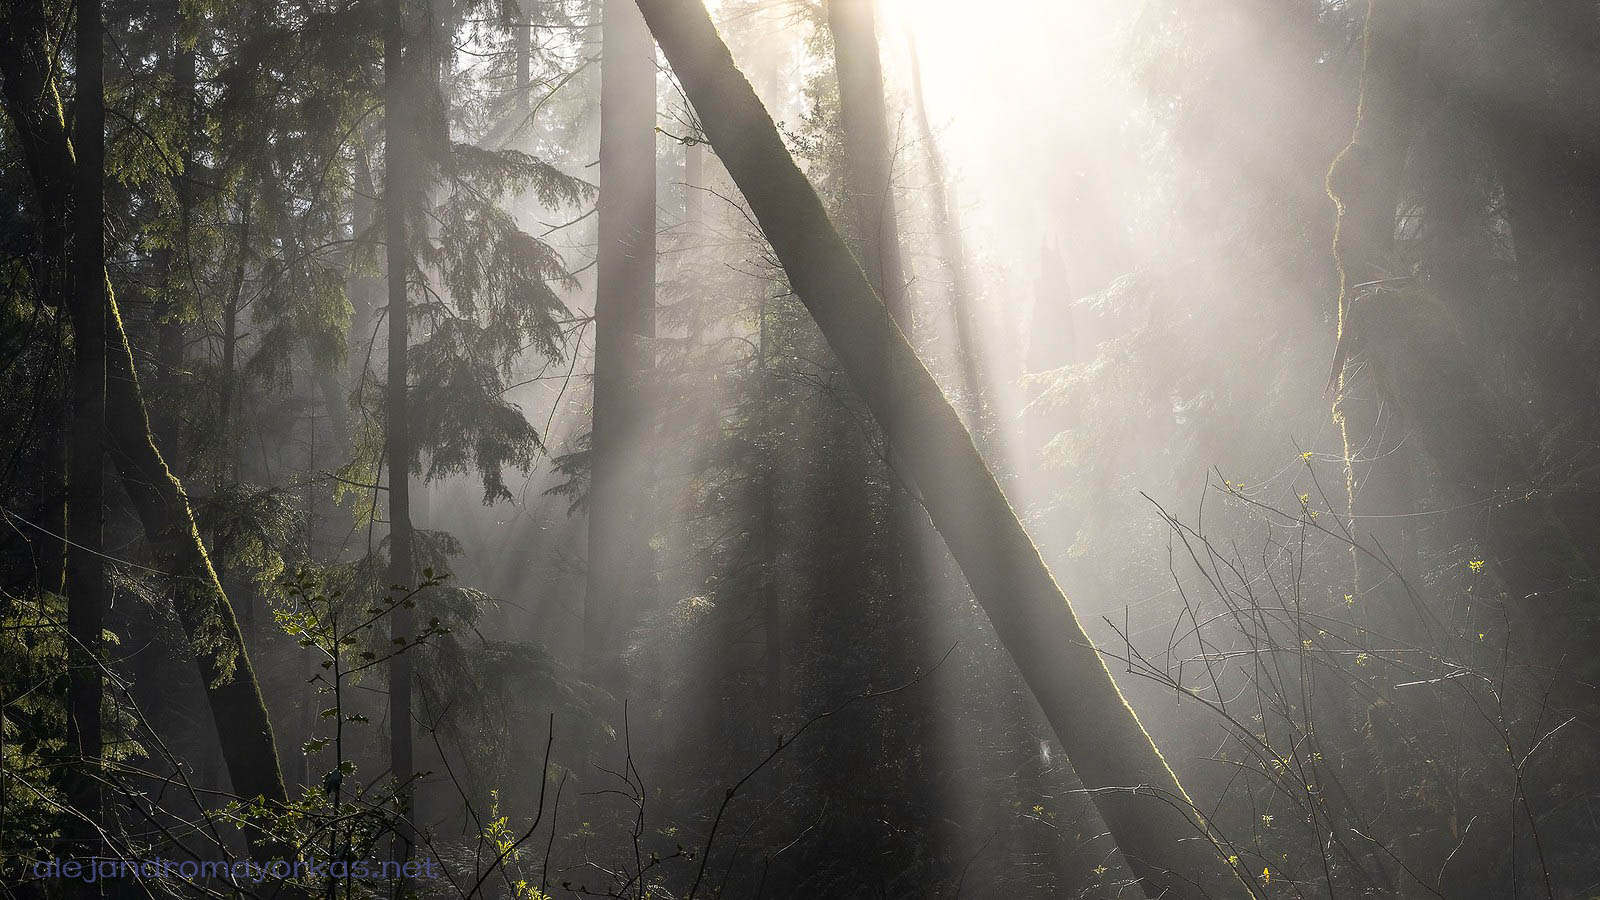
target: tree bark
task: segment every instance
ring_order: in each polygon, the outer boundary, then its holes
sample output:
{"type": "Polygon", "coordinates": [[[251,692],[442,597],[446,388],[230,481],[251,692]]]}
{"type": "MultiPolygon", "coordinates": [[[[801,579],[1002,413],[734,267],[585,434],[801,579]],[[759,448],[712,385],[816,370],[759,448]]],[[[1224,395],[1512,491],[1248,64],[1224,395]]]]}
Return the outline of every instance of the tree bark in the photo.
{"type": "Polygon", "coordinates": [[[828,5],[829,27],[832,34],[844,141],[847,194],[854,248],[867,278],[903,330],[909,333],[912,325],[907,317],[904,268],[898,229],[897,207],[892,184],[894,149],[890,141],[879,47],[876,34],[875,0],[830,0],[828,5]]]}
{"type": "MultiPolygon", "coordinates": [[[[1546,636],[1586,596],[1600,567],[1581,531],[1582,518],[1563,514],[1555,496],[1538,486],[1537,453],[1526,436],[1535,430],[1523,405],[1498,395],[1474,367],[1480,353],[1454,301],[1399,279],[1384,280],[1384,263],[1392,253],[1400,186],[1416,118],[1416,56],[1422,21],[1416,0],[1370,0],[1364,33],[1364,60],[1360,106],[1351,142],[1330,168],[1327,186],[1339,212],[1333,252],[1340,274],[1337,418],[1348,447],[1365,439],[1361,426],[1378,420],[1381,408],[1391,408],[1458,503],[1494,497],[1497,512],[1480,536],[1494,575],[1514,600],[1537,599],[1516,605],[1518,623],[1546,636]],[[1371,370],[1371,378],[1355,383],[1347,374],[1355,369],[1371,370]]],[[[1362,489],[1382,496],[1413,491],[1414,486],[1374,468],[1376,479],[1362,489]]],[[[1376,541],[1392,554],[1404,541],[1402,534],[1376,529],[1376,541]]],[[[1358,586],[1371,586],[1383,573],[1358,573],[1358,586]]],[[[1347,462],[1347,482],[1353,501],[1356,481],[1347,462]]],[[[1533,392],[1542,397],[1559,393],[1552,389],[1533,392]]]]}
{"type": "MultiPolygon", "coordinates": [[[[909,337],[915,333],[909,301],[893,184],[894,152],[887,125],[887,108],[876,27],[876,0],[830,0],[828,9],[838,87],[845,162],[847,240],[876,294],[882,299],[894,323],[909,337]]],[[[925,593],[926,558],[919,552],[927,541],[915,524],[919,516],[902,486],[891,482],[887,518],[890,602],[901,604],[909,593],[925,593]]],[[[900,428],[895,420],[883,423],[885,449],[892,455],[900,428]]],[[[891,408],[901,406],[892,400],[899,383],[890,381],[891,408]]]]}
{"type": "MultiPolygon", "coordinates": [[[[385,138],[384,211],[388,305],[385,416],[385,456],[388,466],[389,563],[387,577],[391,590],[404,594],[415,581],[412,527],[410,517],[410,476],[413,451],[410,430],[408,384],[409,301],[407,294],[412,255],[408,241],[408,212],[419,204],[417,131],[411,107],[422,99],[410,89],[421,83],[417,47],[407,47],[403,0],[390,0],[388,29],[384,43],[385,138]]],[[[403,820],[411,814],[409,782],[414,768],[412,722],[413,669],[410,654],[402,652],[392,657],[388,667],[388,685],[391,775],[401,786],[396,795],[403,820]]],[[[415,629],[414,611],[402,602],[391,614],[391,636],[408,638],[415,629]]],[[[409,859],[413,838],[409,828],[399,828],[393,854],[396,859],[409,859]]]]}
{"type": "Polygon", "coordinates": [[[1369,0],[1363,25],[1362,66],[1356,118],[1349,143],[1332,162],[1326,187],[1337,213],[1332,251],[1339,280],[1334,416],[1343,447],[1347,513],[1359,547],[1351,546],[1352,590],[1381,632],[1421,638],[1427,623],[1404,611],[1410,600],[1394,575],[1365,554],[1369,552],[1401,561],[1413,540],[1407,526],[1416,508],[1421,481],[1407,428],[1370,365],[1365,367],[1370,307],[1392,293],[1396,219],[1403,174],[1417,119],[1418,95],[1419,10],[1414,0],[1369,0]],[[1356,459],[1355,447],[1365,447],[1366,466],[1356,459]]]}
{"type": "Polygon", "coordinates": [[[1228,866],[1177,779],[1129,707],[961,421],[899,329],[889,320],[883,303],[828,218],[819,199],[786,150],[771,119],[740,72],[699,0],[638,0],[643,14],[699,115],[714,149],[745,197],[796,290],[879,423],[896,420],[906,425],[893,464],[918,489],[930,516],[1053,727],[1073,765],[1146,892],[1178,897],[1243,896],[1251,891],[1228,866]],[[892,406],[888,385],[900,385],[893,399],[901,409],[892,406]]]}
{"type": "MultiPolygon", "coordinates": [[[[67,254],[74,339],[72,383],[75,406],[70,426],[67,527],[68,546],[67,615],[69,676],[67,691],[67,750],[74,758],[65,775],[66,797],[82,818],[74,818],[67,831],[76,855],[96,856],[100,843],[95,829],[104,826],[102,704],[103,627],[107,596],[103,547],[106,386],[106,282],[104,240],[104,109],[102,15],[100,0],[79,0],[76,27],[75,167],[71,219],[72,242],[67,254]]],[[[68,893],[78,896],[101,896],[103,885],[76,884],[68,893]]]]}
{"type": "Polygon", "coordinates": [[[167,468],[151,438],[129,346],[114,305],[109,311],[111,350],[108,360],[108,435],[123,484],[141,520],[157,567],[173,579],[174,606],[194,648],[235,793],[247,798],[261,797],[279,805],[288,799],[268,714],[233,610],[210,563],[181,485],[167,468]]]}
{"type": "MultiPolygon", "coordinates": [[[[915,336],[914,317],[905,271],[894,183],[896,147],[891,137],[877,28],[876,0],[829,0],[828,9],[838,87],[845,165],[847,240],[874,290],[882,299],[895,325],[908,336],[915,336]]],[[[887,580],[879,600],[879,614],[892,623],[877,655],[885,667],[914,671],[917,650],[933,643],[935,538],[905,486],[890,477],[883,531],[887,580]]],[[[942,744],[932,692],[926,692],[921,707],[907,707],[898,726],[907,744],[899,800],[913,805],[909,818],[918,824],[915,841],[937,859],[945,848],[930,829],[943,802],[928,763],[942,744]]],[[[886,455],[892,456],[905,428],[897,421],[887,421],[882,426],[886,455]]],[[[889,383],[889,408],[898,409],[899,381],[889,383]]],[[[865,480],[868,468],[858,462],[843,461],[865,480]]]]}
{"type": "MultiPolygon", "coordinates": [[[[171,473],[154,444],[131,353],[113,295],[107,289],[98,295],[107,335],[105,439],[122,484],[140,518],[155,566],[172,578],[174,606],[195,652],[235,794],[282,805],[287,797],[268,715],[231,606],[215,575],[180,483],[171,473]]],[[[76,168],[49,62],[51,44],[47,13],[39,2],[0,4],[0,71],[7,110],[24,154],[44,230],[54,229],[67,220],[64,200],[70,195],[76,168]]],[[[65,299],[71,316],[95,315],[82,307],[82,298],[70,293],[65,299]]]]}
{"type": "Polygon", "coordinates": [[[597,218],[598,241],[589,555],[584,617],[585,653],[597,682],[610,689],[621,688],[624,676],[620,654],[624,637],[641,605],[648,558],[647,518],[641,496],[647,487],[646,453],[641,452],[649,410],[643,396],[645,375],[655,366],[649,342],[655,335],[655,48],[648,29],[630,0],[606,0],[602,28],[600,183],[597,218]]]}

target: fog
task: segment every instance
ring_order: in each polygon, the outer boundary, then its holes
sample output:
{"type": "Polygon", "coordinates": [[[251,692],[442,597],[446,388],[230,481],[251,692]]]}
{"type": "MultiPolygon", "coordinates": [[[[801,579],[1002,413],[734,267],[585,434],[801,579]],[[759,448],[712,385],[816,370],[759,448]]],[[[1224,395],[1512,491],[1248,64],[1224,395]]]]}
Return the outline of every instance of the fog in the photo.
{"type": "Polygon", "coordinates": [[[1,16],[4,302],[0,312],[0,711],[0,881],[7,896],[260,896],[516,898],[1588,897],[1600,890],[1596,567],[1600,122],[1593,94],[1600,14],[1588,3],[1109,0],[451,0],[218,5],[15,0],[1,16]],[[92,883],[60,866],[93,858],[123,865],[92,883]],[[195,870],[126,874],[154,858],[195,862],[195,870]]]}

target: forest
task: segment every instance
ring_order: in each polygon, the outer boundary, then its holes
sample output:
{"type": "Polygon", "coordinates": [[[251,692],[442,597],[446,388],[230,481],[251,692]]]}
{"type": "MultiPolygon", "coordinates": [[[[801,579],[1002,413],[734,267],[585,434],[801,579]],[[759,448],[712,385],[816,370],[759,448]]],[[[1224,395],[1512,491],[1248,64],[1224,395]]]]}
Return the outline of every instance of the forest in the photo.
{"type": "Polygon", "coordinates": [[[295,0],[0,0],[0,900],[171,898],[527,900],[1600,898],[1600,7],[1589,0],[295,0]]]}

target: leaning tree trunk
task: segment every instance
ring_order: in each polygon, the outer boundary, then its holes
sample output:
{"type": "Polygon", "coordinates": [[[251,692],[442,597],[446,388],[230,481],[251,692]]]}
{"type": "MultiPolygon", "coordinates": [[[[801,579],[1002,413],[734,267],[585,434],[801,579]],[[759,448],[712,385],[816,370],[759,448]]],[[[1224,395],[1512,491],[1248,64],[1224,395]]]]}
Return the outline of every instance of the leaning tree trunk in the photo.
{"type": "Polygon", "coordinates": [[[812,188],[789,155],[773,123],[737,67],[699,0],[639,0],[640,8],[701,119],[712,146],[741,191],[799,295],[879,422],[904,422],[894,465],[920,493],[930,516],[1044,712],[1110,830],[1147,892],[1181,897],[1246,895],[1250,890],[1228,866],[1190,800],[1124,698],[953,408],[900,332],[831,222],[812,188]],[[891,408],[889,385],[894,384],[900,409],[891,408]]]}
{"type": "MultiPolygon", "coordinates": [[[[139,516],[156,568],[171,578],[174,608],[194,650],[235,794],[283,805],[287,797],[269,717],[232,608],[212,568],[181,485],[171,473],[154,444],[131,353],[110,286],[97,295],[106,329],[106,441],[123,486],[139,516]]],[[[44,229],[67,220],[65,203],[76,175],[73,154],[49,66],[52,43],[42,2],[0,4],[0,68],[6,108],[26,161],[44,229]]],[[[84,298],[68,293],[65,300],[73,320],[98,314],[83,307],[84,298]]],[[[257,843],[258,851],[273,849],[257,843]]]]}
{"type": "Polygon", "coordinates": [[[655,336],[655,49],[648,30],[630,0],[606,0],[602,28],[600,179],[597,220],[598,233],[588,574],[584,616],[585,652],[598,682],[611,689],[623,687],[622,640],[640,604],[649,553],[640,493],[646,488],[645,422],[649,411],[642,395],[646,373],[654,367],[648,342],[655,336]]]}

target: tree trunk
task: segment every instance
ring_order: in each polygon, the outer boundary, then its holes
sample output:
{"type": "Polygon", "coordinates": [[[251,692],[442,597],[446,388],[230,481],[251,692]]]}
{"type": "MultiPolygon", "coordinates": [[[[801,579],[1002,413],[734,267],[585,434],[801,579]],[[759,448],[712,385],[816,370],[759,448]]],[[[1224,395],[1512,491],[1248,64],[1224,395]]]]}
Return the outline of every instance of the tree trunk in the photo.
{"type": "Polygon", "coordinates": [[[813,189],[788,154],[770,117],[736,66],[699,0],[639,0],[640,8],[701,119],[714,149],[745,197],[796,290],[879,422],[902,421],[906,431],[897,445],[895,467],[916,488],[1001,640],[1020,670],[1145,891],[1179,897],[1247,895],[1251,890],[1229,869],[1184,790],[1129,707],[959,418],[898,328],[887,319],[885,307],[829,220],[813,189]],[[894,399],[903,409],[891,408],[889,384],[901,386],[894,399]]]}
{"type": "MultiPolygon", "coordinates": [[[[1404,539],[1399,526],[1416,506],[1415,486],[1409,467],[1401,464],[1411,451],[1395,457],[1376,452],[1366,455],[1383,460],[1362,478],[1352,448],[1376,441],[1404,445],[1392,407],[1387,407],[1368,368],[1359,366],[1361,337],[1351,311],[1357,303],[1364,308],[1390,288],[1384,280],[1392,258],[1400,185],[1416,117],[1416,68],[1419,36],[1417,11],[1412,0],[1369,0],[1363,30],[1363,60],[1356,120],[1349,143],[1334,160],[1327,177],[1327,189],[1337,211],[1333,255],[1339,279],[1334,416],[1343,446],[1348,513],[1356,534],[1365,544],[1364,521],[1390,524],[1371,537],[1380,552],[1398,556],[1404,539]],[[1372,498],[1362,514],[1385,513],[1385,519],[1358,519],[1357,490],[1372,498]],[[1389,503],[1388,508],[1373,508],[1372,502],[1389,503]]],[[[1352,546],[1353,589],[1360,597],[1384,582],[1387,575],[1352,546]]]]}
{"type": "MultiPolygon", "coordinates": [[[[887,109],[876,28],[875,0],[830,0],[828,8],[838,86],[845,161],[847,240],[876,294],[881,297],[895,325],[909,337],[914,330],[905,276],[893,183],[894,152],[887,126],[887,109]]],[[[902,486],[891,483],[887,517],[889,594],[891,603],[903,603],[908,593],[920,593],[927,586],[921,579],[926,561],[919,552],[925,542],[914,524],[919,516],[902,486]]],[[[900,426],[892,419],[883,424],[885,449],[892,455],[900,426]]],[[[899,409],[901,405],[893,399],[899,383],[891,381],[889,407],[899,409]]]]}
{"type": "MultiPolygon", "coordinates": [[[[1371,0],[1368,9],[1360,107],[1352,140],[1330,169],[1328,187],[1340,211],[1333,249],[1340,273],[1339,393],[1335,409],[1348,445],[1367,436],[1355,432],[1350,420],[1376,421],[1380,406],[1395,409],[1457,503],[1495,497],[1497,513],[1481,535],[1494,575],[1514,600],[1537,597],[1532,604],[1518,603],[1518,613],[1532,616],[1516,621],[1548,636],[1560,610],[1574,613],[1600,568],[1589,545],[1550,492],[1537,486],[1537,451],[1525,436],[1535,430],[1517,399],[1500,397],[1475,368],[1480,353],[1453,301],[1405,282],[1383,282],[1383,264],[1392,251],[1399,189],[1415,113],[1411,92],[1421,23],[1416,0],[1371,0]],[[1370,368],[1372,381],[1352,386],[1346,379],[1347,368],[1370,368]],[[1370,362],[1370,367],[1346,366],[1347,360],[1370,362]]],[[[1383,484],[1367,490],[1391,493],[1408,485],[1383,484]]],[[[1374,576],[1364,573],[1357,583],[1371,584],[1374,576]]],[[[1557,390],[1539,390],[1539,396],[1553,396],[1557,390]]]]}
{"type": "MultiPolygon", "coordinates": [[[[828,10],[838,86],[845,166],[847,239],[870,283],[900,330],[914,336],[914,320],[905,273],[894,185],[895,142],[891,139],[877,30],[876,0],[830,0],[828,10]]],[[[891,624],[878,654],[880,667],[903,672],[917,669],[917,650],[932,644],[936,592],[933,571],[936,543],[925,517],[903,485],[890,477],[884,523],[886,582],[877,613],[891,624]]],[[[904,765],[897,800],[910,806],[907,818],[915,823],[917,843],[936,859],[944,849],[929,831],[942,801],[927,763],[941,745],[933,691],[927,691],[901,713],[896,728],[907,746],[882,748],[879,752],[901,752],[904,765]]],[[[891,457],[904,429],[901,422],[883,422],[884,448],[891,457]]],[[[899,381],[890,381],[888,407],[899,411],[899,381]]],[[[868,467],[854,465],[864,478],[868,467]]]]}
{"type": "MultiPolygon", "coordinates": [[[[282,805],[287,797],[268,715],[231,606],[215,575],[180,483],[171,473],[154,444],[131,353],[113,296],[107,288],[99,296],[106,332],[106,440],[123,487],[140,519],[156,567],[172,578],[174,607],[193,647],[235,793],[282,805]]],[[[7,111],[23,150],[45,230],[66,219],[64,203],[77,176],[55,85],[48,76],[51,43],[44,6],[36,3],[0,4],[0,67],[7,111]]],[[[71,316],[94,315],[75,294],[66,298],[71,316]]]]}
{"type": "Polygon", "coordinates": [[[599,684],[612,689],[621,688],[624,676],[620,655],[623,639],[641,605],[648,558],[648,517],[640,498],[647,487],[644,444],[649,410],[643,398],[644,378],[654,365],[649,341],[655,336],[655,50],[651,35],[630,0],[607,0],[604,7],[601,85],[600,191],[598,203],[598,239],[589,558],[585,605],[585,655],[599,684]]]}
{"type": "MultiPolygon", "coordinates": [[[[104,114],[102,17],[100,0],[79,0],[76,27],[76,90],[74,143],[78,153],[71,213],[72,242],[67,254],[74,339],[72,386],[75,406],[70,425],[67,528],[68,541],[67,614],[69,675],[67,691],[67,750],[74,758],[65,776],[66,797],[82,818],[74,817],[66,832],[77,856],[96,856],[100,843],[95,829],[105,827],[102,763],[102,635],[107,596],[103,546],[106,385],[106,282],[104,240],[104,114]]],[[[104,886],[78,884],[68,892],[80,896],[100,896],[104,886]]]]}
{"type": "Polygon", "coordinates": [[[167,468],[151,438],[130,349],[113,304],[109,312],[111,350],[108,362],[108,435],[123,484],[141,520],[157,567],[173,578],[174,606],[194,648],[234,789],[240,796],[283,804],[287,798],[270,721],[233,609],[210,563],[182,487],[167,468]]]}
{"type": "MultiPolygon", "coordinates": [[[[412,527],[410,519],[410,475],[413,450],[409,426],[408,369],[409,317],[408,284],[412,256],[408,241],[408,212],[419,203],[417,131],[410,108],[421,100],[410,88],[420,83],[417,47],[407,47],[403,0],[390,0],[388,29],[384,44],[385,136],[384,214],[388,304],[385,421],[385,456],[388,466],[389,568],[386,576],[392,590],[406,593],[415,582],[412,527]]],[[[411,815],[409,781],[414,769],[412,723],[412,659],[403,651],[390,659],[388,674],[391,775],[401,784],[397,797],[402,817],[411,815]]],[[[413,610],[403,603],[393,610],[390,625],[393,638],[409,637],[415,629],[413,610]]],[[[409,827],[399,828],[393,854],[396,859],[408,859],[413,841],[409,827]]]]}
{"type": "Polygon", "coordinates": [[[869,282],[906,333],[912,328],[906,313],[905,279],[892,180],[894,151],[887,128],[887,112],[876,27],[875,0],[830,0],[828,6],[829,26],[833,39],[844,147],[850,228],[858,258],[869,282]]]}

